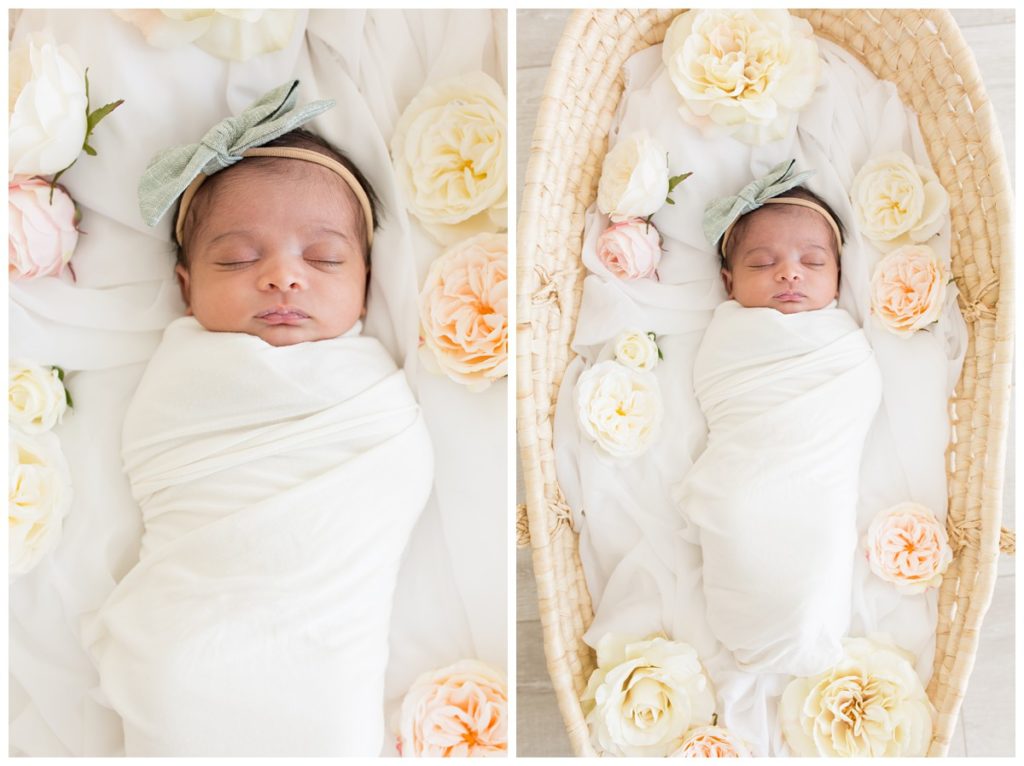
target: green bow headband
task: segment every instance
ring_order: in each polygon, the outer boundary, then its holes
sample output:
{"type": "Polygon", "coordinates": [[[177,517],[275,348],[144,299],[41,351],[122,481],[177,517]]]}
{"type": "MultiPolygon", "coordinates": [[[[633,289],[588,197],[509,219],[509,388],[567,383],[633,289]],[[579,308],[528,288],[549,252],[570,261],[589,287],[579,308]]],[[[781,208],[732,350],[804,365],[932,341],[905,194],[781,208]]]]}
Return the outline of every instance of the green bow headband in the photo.
{"type": "Polygon", "coordinates": [[[239,115],[227,118],[214,125],[198,143],[174,147],[162,151],[153,158],[140,180],[138,191],[140,211],[146,223],[152,227],[160,220],[195,179],[201,175],[208,176],[226,168],[241,160],[246,150],[263,145],[303,124],[319,114],[334,106],[334,100],[315,101],[293,112],[299,80],[293,80],[272,90],[253,103],[239,115]]]}
{"type": "MultiPolygon", "coordinates": [[[[717,251],[722,252],[728,232],[740,217],[761,207],[773,198],[800,185],[803,181],[813,175],[814,171],[792,172],[796,159],[781,162],[769,171],[766,175],[751,182],[742,188],[736,196],[724,197],[713,200],[705,209],[703,221],[703,230],[708,241],[717,251]]],[[[841,242],[836,224],[824,209],[807,201],[805,206],[812,207],[822,213],[836,229],[836,242],[841,242]]]]}

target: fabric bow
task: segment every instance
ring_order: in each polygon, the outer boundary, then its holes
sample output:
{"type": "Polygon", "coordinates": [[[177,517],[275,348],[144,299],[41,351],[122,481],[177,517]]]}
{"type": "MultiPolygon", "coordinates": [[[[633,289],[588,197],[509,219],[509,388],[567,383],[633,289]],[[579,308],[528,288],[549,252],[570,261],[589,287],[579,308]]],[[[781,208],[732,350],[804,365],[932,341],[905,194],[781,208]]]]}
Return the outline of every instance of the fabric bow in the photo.
{"type": "Polygon", "coordinates": [[[814,170],[792,173],[796,160],[792,159],[778,164],[765,175],[744,186],[736,196],[718,198],[709,203],[705,209],[703,220],[703,230],[708,241],[717,252],[719,246],[719,242],[732,223],[742,216],[763,206],[766,200],[773,198],[797,186],[814,174],[814,170]]]}
{"type": "Polygon", "coordinates": [[[239,115],[226,118],[214,125],[198,143],[172,147],[155,155],[141,178],[138,190],[140,211],[146,223],[152,227],[159,221],[194,179],[201,174],[209,176],[241,160],[245,150],[265,144],[299,126],[335,105],[334,100],[322,100],[309,103],[299,110],[293,112],[299,80],[293,80],[272,90],[254,102],[239,115]]]}

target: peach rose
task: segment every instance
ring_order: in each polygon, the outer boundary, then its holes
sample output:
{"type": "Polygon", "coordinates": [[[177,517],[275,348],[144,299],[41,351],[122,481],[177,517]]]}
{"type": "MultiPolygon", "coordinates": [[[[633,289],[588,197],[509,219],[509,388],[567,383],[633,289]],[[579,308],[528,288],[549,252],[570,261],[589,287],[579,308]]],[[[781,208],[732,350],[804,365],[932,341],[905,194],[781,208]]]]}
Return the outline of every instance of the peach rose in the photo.
{"type": "Polygon", "coordinates": [[[12,280],[59,275],[70,260],[77,244],[79,215],[74,202],[62,186],[56,186],[50,202],[50,184],[41,178],[19,176],[9,182],[9,275],[12,280]]]}
{"type": "Polygon", "coordinates": [[[657,278],[657,268],[660,263],[662,239],[654,225],[641,218],[630,218],[618,223],[613,223],[599,236],[597,244],[597,254],[600,261],[616,276],[622,279],[631,280],[646,278],[657,278]]]}
{"type": "Polygon", "coordinates": [[[926,245],[908,245],[887,254],[877,266],[871,280],[871,311],[890,332],[902,337],[908,337],[918,330],[938,320],[944,304],[947,281],[950,275],[932,249],[926,245]]]}
{"type": "Polygon", "coordinates": [[[257,55],[282,49],[287,46],[291,38],[298,12],[294,10],[206,9],[150,9],[113,11],[116,15],[138,27],[150,45],[161,48],[173,48],[192,43],[208,53],[219,58],[243,62],[257,55]]]}
{"type": "Polygon", "coordinates": [[[913,666],[913,655],[880,638],[844,638],[844,656],[834,667],[812,678],[795,678],[785,689],[779,703],[779,716],[786,742],[797,756],[852,757],[904,757],[925,756],[930,742],[935,711],[913,666]]]}
{"type": "Polygon", "coordinates": [[[468,239],[446,251],[432,263],[420,294],[419,309],[425,362],[429,369],[445,374],[454,381],[465,384],[473,391],[485,390],[491,383],[507,375],[508,296],[507,279],[507,241],[504,235],[484,233],[468,239]]]}
{"type": "Polygon", "coordinates": [[[794,127],[798,113],[810,101],[818,81],[821,64],[811,25],[806,20],[790,15],[785,9],[731,10],[689,10],[675,18],[665,35],[662,57],[672,82],[682,98],[680,116],[710,136],[721,134],[730,135],[747,144],[760,145],[783,137],[794,127]]]}
{"type": "Polygon", "coordinates": [[[905,502],[880,512],[873,520],[868,529],[865,542],[870,568],[877,576],[895,585],[898,591],[909,594],[922,593],[930,587],[938,587],[953,557],[945,529],[929,509],[917,503],[905,502]]]}
{"type": "Polygon", "coordinates": [[[403,699],[400,714],[399,750],[403,757],[507,756],[507,695],[505,678],[500,672],[479,660],[462,660],[447,667],[421,675],[412,685],[403,699]]]}
{"type": "Polygon", "coordinates": [[[852,183],[850,195],[858,227],[880,250],[887,252],[905,245],[923,243],[938,233],[948,215],[949,201],[947,193],[930,167],[918,164],[901,150],[873,158],[860,169],[852,183]]]}
{"type": "Polygon", "coordinates": [[[699,758],[752,757],[751,752],[744,742],[722,727],[715,725],[692,728],[687,732],[680,748],[673,753],[672,757],[699,758]]]}

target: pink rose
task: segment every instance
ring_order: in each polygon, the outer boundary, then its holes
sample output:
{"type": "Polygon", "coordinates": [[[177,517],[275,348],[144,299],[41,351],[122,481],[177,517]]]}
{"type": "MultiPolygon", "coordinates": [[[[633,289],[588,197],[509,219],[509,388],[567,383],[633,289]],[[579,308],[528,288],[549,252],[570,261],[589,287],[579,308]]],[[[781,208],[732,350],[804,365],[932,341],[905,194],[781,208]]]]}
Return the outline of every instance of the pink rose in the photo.
{"type": "Polygon", "coordinates": [[[600,235],[597,245],[598,258],[616,276],[623,279],[657,278],[656,270],[660,262],[662,238],[656,228],[646,220],[639,218],[631,218],[610,226],[600,235]]]}
{"type": "Polygon", "coordinates": [[[403,757],[432,757],[507,756],[507,695],[505,678],[498,671],[478,660],[462,660],[447,667],[421,675],[410,688],[402,701],[398,750],[403,757]]]}
{"type": "Polygon", "coordinates": [[[16,176],[9,184],[9,275],[12,279],[59,275],[72,256],[78,240],[78,214],[74,202],[61,186],[54,188],[51,205],[49,182],[39,177],[16,176]]]}
{"type": "Polygon", "coordinates": [[[926,245],[906,245],[891,252],[880,261],[873,274],[870,287],[872,312],[890,332],[902,337],[908,337],[918,330],[938,320],[944,304],[948,272],[930,247],[926,245]]]}
{"type": "Polygon", "coordinates": [[[876,516],[869,527],[865,542],[870,569],[882,579],[894,584],[899,592],[909,594],[922,593],[930,587],[939,587],[943,574],[952,560],[952,553],[944,527],[929,509],[916,503],[905,502],[883,511],[876,516]]]}
{"type": "Polygon", "coordinates": [[[505,235],[485,233],[467,239],[442,254],[432,263],[420,294],[419,309],[423,345],[421,355],[427,366],[476,391],[485,389],[493,382],[507,375],[508,296],[507,277],[507,243],[505,235]]]}
{"type": "Polygon", "coordinates": [[[672,755],[673,757],[696,758],[753,757],[746,744],[721,727],[712,725],[696,727],[687,732],[681,745],[672,755]]]}

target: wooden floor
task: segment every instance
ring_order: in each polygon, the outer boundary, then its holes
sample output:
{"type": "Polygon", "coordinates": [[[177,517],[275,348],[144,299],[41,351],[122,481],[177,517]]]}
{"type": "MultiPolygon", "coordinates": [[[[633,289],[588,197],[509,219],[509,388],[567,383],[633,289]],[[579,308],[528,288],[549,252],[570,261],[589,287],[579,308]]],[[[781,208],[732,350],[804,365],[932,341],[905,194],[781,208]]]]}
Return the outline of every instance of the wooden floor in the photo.
{"type": "MultiPolygon", "coordinates": [[[[985,621],[973,674],[950,752],[950,756],[1014,756],[1015,600],[1014,560],[1002,557],[994,598],[985,621]]],[[[546,671],[535,592],[528,549],[518,551],[517,604],[517,753],[522,756],[572,755],[546,671]]],[[[952,11],[976,57],[1001,128],[1012,178],[1014,166],[1014,11],[1007,10],[952,11]]],[[[551,56],[569,12],[552,10],[520,10],[517,14],[517,166],[520,192],[536,115],[551,56]]],[[[1004,508],[1004,526],[1014,527],[1014,431],[1011,426],[1004,508]]]]}

